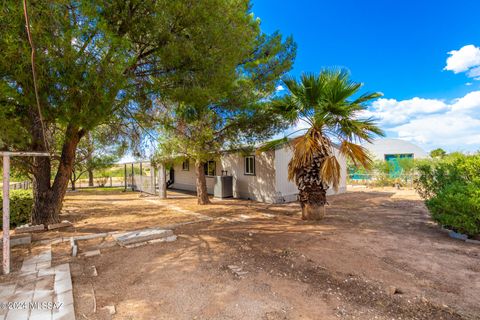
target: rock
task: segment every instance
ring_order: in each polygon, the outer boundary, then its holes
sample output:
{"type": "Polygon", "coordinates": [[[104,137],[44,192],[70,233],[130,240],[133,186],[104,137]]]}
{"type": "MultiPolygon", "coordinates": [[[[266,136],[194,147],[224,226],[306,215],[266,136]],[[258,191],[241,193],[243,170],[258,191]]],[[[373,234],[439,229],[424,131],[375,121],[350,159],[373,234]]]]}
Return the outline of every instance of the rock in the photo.
{"type": "Polygon", "coordinates": [[[387,290],[388,294],[392,296],[396,294],[403,294],[403,291],[398,288],[394,286],[389,286],[387,290]]]}
{"type": "Polygon", "coordinates": [[[110,315],[114,315],[116,312],[115,306],[111,305],[107,306],[104,306],[102,309],[106,310],[110,315]]]}
{"type": "Polygon", "coordinates": [[[467,239],[465,240],[467,243],[478,244],[480,245],[480,240],[471,239],[467,239]]]}
{"type": "Polygon", "coordinates": [[[48,225],[48,230],[52,230],[61,228],[73,226],[74,225],[70,222],[66,220],[65,220],[60,223],[52,224],[48,225]]]}
{"type": "Polygon", "coordinates": [[[456,231],[450,231],[449,234],[450,237],[456,239],[462,240],[464,241],[468,239],[468,236],[464,234],[455,232],[456,231]]]}
{"type": "Polygon", "coordinates": [[[98,250],[87,251],[81,254],[81,255],[85,257],[89,257],[96,256],[101,254],[100,251],[101,250],[96,249],[98,250]]]}
{"type": "Polygon", "coordinates": [[[90,269],[90,275],[94,277],[98,276],[98,274],[97,270],[95,266],[91,266],[90,269]]]}
{"type": "Polygon", "coordinates": [[[242,267],[234,265],[228,265],[228,267],[236,276],[240,277],[245,275],[248,274],[248,271],[244,271],[243,272],[242,267]]]}
{"type": "Polygon", "coordinates": [[[43,224],[32,226],[30,226],[28,225],[15,228],[15,233],[26,233],[33,232],[44,231],[45,229],[44,225],[43,224]]]}
{"type": "MultiPolygon", "coordinates": [[[[10,247],[18,246],[19,245],[30,244],[31,242],[31,235],[29,234],[25,234],[15,235],[15,234],[10,236],[10,247]]],[[[3,246],[3,238],[0,238],[0,246],[3,246]]]]}
{"type": "Polygon", "coordinates": [[[140,242],[134,243],[127,245],[125,245],[125,248],[134,248],[146,245],[150,242],[144,241],[144,242],[140,242]]]}
{"type": "Polygon", "coordinates": [[[170,242],[175,241],[177,240],[177,236],[175,235],[171,236],[170,236],[162,238],[152,240],[148,241],[148,244],[153,244],[163,242],[170,242]]]}
{"type": "Polygon", "coordinates": [[[177,239],[173,237],[174,235],[172,230],[158,229],[145,229],[143,230],[123,233],[112,235],[112,236],[120,245],[124,246],[140,242],[144,242],[153,240],[161,238],[166,238],[165,242],[166,241],[173,241],[177,239]]]}

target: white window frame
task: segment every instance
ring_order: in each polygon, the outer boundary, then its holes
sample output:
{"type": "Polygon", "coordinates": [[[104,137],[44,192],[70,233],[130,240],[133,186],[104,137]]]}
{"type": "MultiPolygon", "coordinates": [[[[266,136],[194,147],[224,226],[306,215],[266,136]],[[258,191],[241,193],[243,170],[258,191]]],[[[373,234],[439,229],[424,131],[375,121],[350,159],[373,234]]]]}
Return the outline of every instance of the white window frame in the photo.
{"type": "Polygon", "coordinates": [[[205,169],[206,169],[204,173],[205,173],[205,176],[210,177],[212,177],[216,175],[216,162],[214,160],[210,160],[205,163],[206,167],[205,169]],[[213,175],[212,175],[208,173],[212,173],[208,171],[209,169],[209,164],[212,163],[213,163],[213,175]]]}
{"type": "Polygon", "coordinates": [[[252,156],[245,156],[244,159],[244,175],[255,176],[256,174],[255,156],[251,155],[252,156]],[[250,165],[249,166],[249,161],[251,161],[250,165]]]}

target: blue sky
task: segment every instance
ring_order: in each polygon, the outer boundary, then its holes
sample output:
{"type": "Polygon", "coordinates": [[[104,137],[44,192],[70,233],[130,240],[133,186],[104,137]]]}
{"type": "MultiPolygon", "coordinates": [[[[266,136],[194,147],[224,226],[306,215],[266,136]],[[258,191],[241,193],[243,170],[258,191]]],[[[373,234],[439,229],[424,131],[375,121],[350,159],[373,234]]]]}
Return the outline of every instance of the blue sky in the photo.
{"type": "Polygon", "coordinates": [[[408,0],[396,1],[390,0],[282,1],[253,0],[253,13],[262,20],[262,28],[267,34],[279,29],[284,35],[293,35],[298,45],[297,57],[292,74],[299,75],[302,71],[315,72],[326,66],[341,66],[349,69],[354,80],[365,83],[365,90],[384,92],[384,98],[374,103],[367,114],[376,117],[389,136],[412,141],[429,150],[436,147],[442,147],[448,150],[472,151],[480,149],[480,1],[408,0]]]}

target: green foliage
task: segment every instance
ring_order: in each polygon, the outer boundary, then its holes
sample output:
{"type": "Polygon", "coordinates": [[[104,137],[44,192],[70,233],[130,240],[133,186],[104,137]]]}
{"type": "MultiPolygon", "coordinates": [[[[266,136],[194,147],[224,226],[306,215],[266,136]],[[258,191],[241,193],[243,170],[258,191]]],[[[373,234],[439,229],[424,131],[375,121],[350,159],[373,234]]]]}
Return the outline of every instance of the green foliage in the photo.
{"type": "MultiPolygon", "coordinates": [[[[258,27],[253,29],[247,25],[240,25],[237,31],[243,34],[241,42],[234,38],[228,38],[222,33],[222,37],[233,44],[231,52],[226,50],[225,55],[230,58],[226,64],[229,68],[224,71],[233,77],[213,73],[211,77],[218,77],[223,86],[219,91],[207,83],[199,83],[199,88],[203,93],[201,97],[193,95],[189,92],[184,93],[191,98],[185,99],[180,95],[159,101],[157,116],[160,125],[159,152],[155,155],[154,160],[168,162],[175,158],[179,159],[192,158],[204,162],[218,157],[222,150],[236,149],[245,144],[253,145],[255,142],[265,140],[286,127],[285,123],[279,116],[272,112],[267,101],[273,97],[280,78],[292,67],[296,50],[296,46],[291,37],[285,39],[277,32],[271,35],[263,34],[258,27]]],[[[247,15],[253,19],[253,14],[247,15]]]]}
{"type": "MultiPolygon", "coordinates": [[[[26,36],[22,2],[7,0],[0,6],[0,53],[0,149],[15,151],[45,151],[44,138],[48,141],[49,152],[62,157],[45,158],[40,161],[42,165],[35,164],[32,159],[15,160],[14,166],[24,165],[25,171],[36,175],[35,181],[48,191],[36,194],[49,199],[49,191],[60,195],[66,184],[77,142],[98,126],[106,126],[111,130],[118,130],[141,147],[142,134],[150,129],[152,105],[160,98],[195,106],[226,101],[226,92],[243,102],[244,96],[252,95],[265,84],[276,77],[279,69],[283,70],[283,58],[274,51],[285,44],[276,37],[259,37],[259,22],[250,12],[250,2],[246,0],[213,0],[191,1],[152,0],[74,1],[64,0],[54,1],[40,0],[29,3],[29,15],[35,51],[35,66],[37,71],[39,98],[46,130],[45,135],[40,128],[40,116],[37,110],[32,78],[31,48],[26,36]],[[237,81],[239,73],[254,74],[259,76],[237,81]]],[[[200,119],[209,119],[210,114],[202,113],[200,119]]],[[[201,122],[202,127],[209,127],[211,122],[201,122]]]]}
{"type": "Polygon", "coordinates": [[[430,152],[430,156],[433,158],[442,158],[447,154],[446,151],[441,148],[436,148],[438,149],[435,149],[430,152]]]}
{"type": "Polygon", "coordinates": [[[119,135],[117,131],[112,131],[108,126],[102,125],[96,128],[87,134],[85,138],[81,141],[77,147],[75,162],[72,172],[71,181],[75,181],[81,178],[85,173],[98,171],[101,175],[107,169],[113,166],[125,153],[127,149],[127,145],[117,138],[119,135]]]}
{"type": "Polygon", "coordinates": [[[420,195],[426,200],[426,204],[432,215],[432,218],[444,226],[453,230],[473,236],[480,233],[480,154],[472,155],[467,155],[456,154],[447,156],[442,159],[438,159],[423,163],[418,166],[419,177],[416,182],[416,188],[420,195]]]}
{"type": "MultiPolygon", "coordinates": [[[[30,220],[31,212],[33,204],[33,196],[32,191],[28,190],[10,190],[10,226],[13,227],[28,223],[30,220]]],[[[0,193],[0,211],[3,209],[2,204],[3,199],[0,193]]],[[[0,226],[2,225],[2,221],[0,221],[0,226]]]]}

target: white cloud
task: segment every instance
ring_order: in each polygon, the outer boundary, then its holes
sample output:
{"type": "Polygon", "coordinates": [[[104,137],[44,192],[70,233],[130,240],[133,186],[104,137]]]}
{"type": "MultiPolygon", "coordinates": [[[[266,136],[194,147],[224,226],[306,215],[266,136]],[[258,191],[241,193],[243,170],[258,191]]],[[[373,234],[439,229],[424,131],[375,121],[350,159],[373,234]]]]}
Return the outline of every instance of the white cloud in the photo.
{"type": "Polygon", "coordinates": [[[416,98],[400,101],[393,99],[380,99],[374,102],[362,116],[371,116],[378,119],[380,126],[392,137],[396,137],[414,142],[428,150],[438,147],[442,147],[452,151],[457,150],[472,151],[480,149],[480,91],[473,91],[460,98],[448,102],[436,99],[428,99],[416,98]]]}
{"type": "Polygon", "coordinates": [[[465,95],[464,97],[454,100],[454,103],[450,106],[452,111],[471,110],[477,110],[480,114],[480,91],[474,91],[465,95]]]}
{"type": "Polygon", "coordinates": [[[406,122],[414,116],[423,115],[445,111],[449,108],[446,103],[440,100],[426,99],[416,97],[409,100],[398,101],[394,99],[379,99],[374,102],[373,103],[369,111],[365,112],[362,116],[372,116],[378,118],[385,125],[398,125],[406,122]]]}
{"type": "Polygon", "coordinates": [[[480,119],[478,119],[460,114],[456,115],[451,113],[449,114],[434,115],[428,117],[415,119],[403,125],[390,129],[390,131],[397,133],[399,138],[411,141],[430,148],[434,146],[440,146],[452,150],[456,150],[475,149],[480,143],[480,119]]]}
{"type": "Polygon", "coordinates": [[[470,86],[474,84],[470,82],[468,82],[464,84],[467,86],[470,86]]]}
{"type": "Polygon", "coordinates": [[[451,56],[447,58],[446,65],[444,70],[452,71],[455,73],[457,73],[469,71],[468,76],[471,77],[476,77],[480,75],[476,73],[480,71],[480,53],[480,48],[473,45],[467,45],[458,50],[453,50],[447,53],[451,56]]]}
{"type": "MultiPolygon", "coordinates": [[[[467,76],[473,78],[479,77],[480,75],[480,66],[473,68],[468,71],[467,76]]],[[[476,80],[478,80],[477,78],[476,80]]]]}
{"type": "Polygon", "coordinates": [[[277,93],[278,92],[286,90],[285,89],[282,85],[278,85],[276,88],[277,93]]]}

